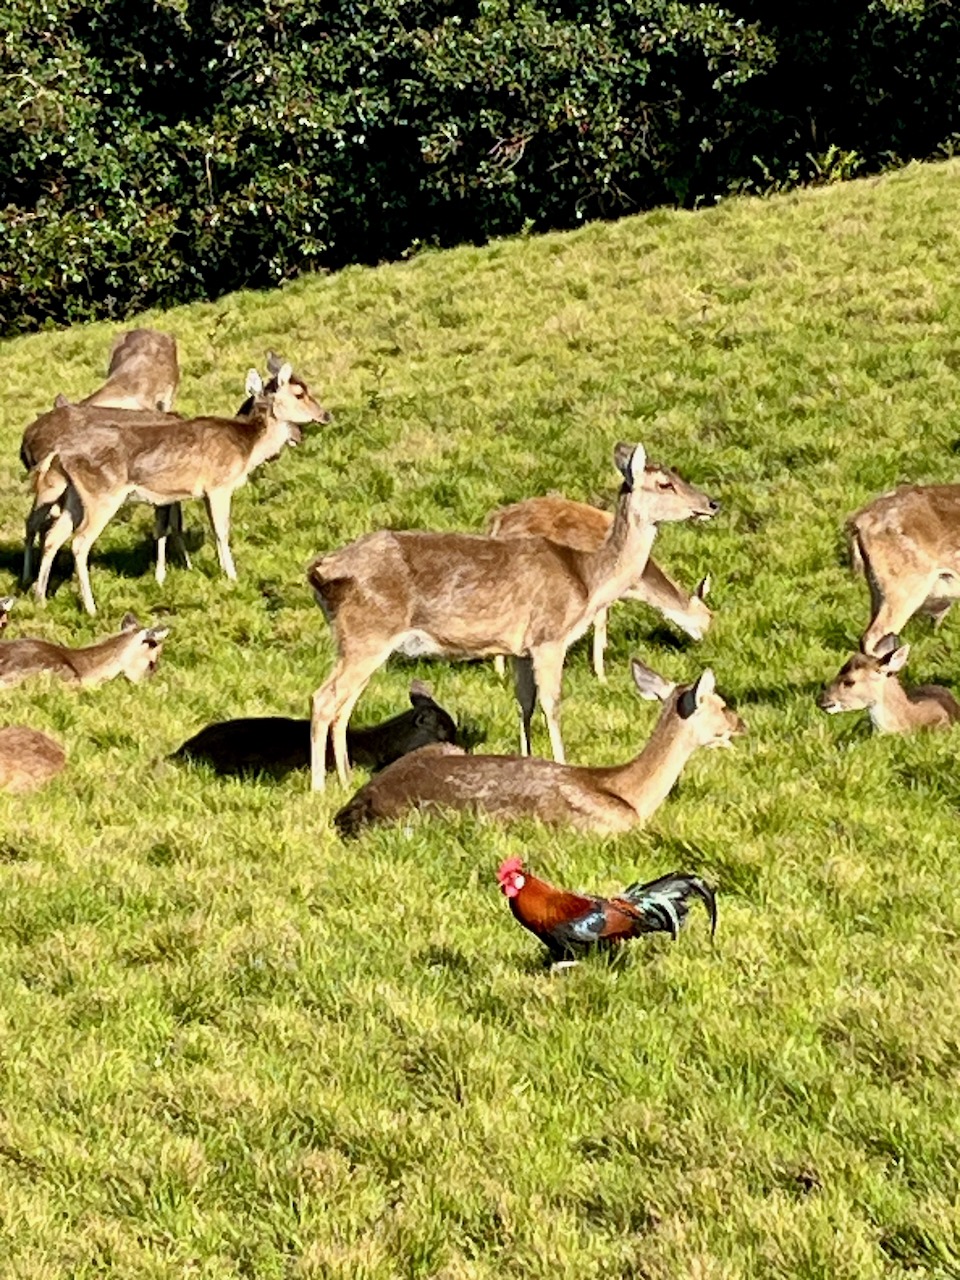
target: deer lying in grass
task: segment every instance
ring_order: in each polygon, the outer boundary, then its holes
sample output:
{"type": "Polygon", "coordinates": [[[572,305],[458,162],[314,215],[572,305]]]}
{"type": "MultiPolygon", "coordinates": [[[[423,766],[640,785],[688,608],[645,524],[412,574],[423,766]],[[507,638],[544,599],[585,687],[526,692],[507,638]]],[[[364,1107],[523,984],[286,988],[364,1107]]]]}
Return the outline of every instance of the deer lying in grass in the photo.
{"type": "MultiPolygon", "coordinates": [[[[176,342],[172,335],[149,329],[135,329],[120,335],[113,344],[105,384],[74,405],[63,394],[56,397],[53,410],[42,415],[25,430],[21,445],[21,461],[29,471],[46,456],[58,449],[68,440],[83,435],[88,419],[88,414],[71,412],[78,409],[114,409],[131,412],[169,413],[179,384],[179,369],[176,342]]],[[[54,515],[47,505],[31,512],[27,522],[22,579],[24,586],[30,582],[33,541],[47,529],[54,515]]],[[[179,540],[183,554],[188,559],[182,539],[182,516],[179,510],[167,512],[161,508],[157,514],[157,536],[164,550],[167,534],[179,540]]]]}
{"type": "MultiPolygon", "coordinates": [[[[605,539],[613,522],[612,514],[582,503],[555,496],[546,496],[518,502],[492,513],[488,523],[490,535],[499,538],[541,536],[581,551],[595,551],[605,539]]],[[[638,600],[650,605],[695,640],[701,640],[711,625],[712,613],[704,602],[709,589],[709,577],[704,577],[691,596],[670,579],[651,557],[641,575],[620,597],[624,600],[638,600]]],[[[607,608],[597,612],[593,625],[593,664],[598,680],[605,683],[604,656],[607,640],[607,608]]],[[[504,659],[499,657],[495,661],[502,675],[504,659]]]]}
{"type": "Polygon", "coordinates": [[[412,809],[439,808],[480,812],[502,819],[533,817],[552,825],[565,825],[600,835],[618,834],[646,821],[666,798],[693,752],[701,746],[730,746],[732,736],[746,732],[744,724],[715,691],[714,675],[708,667],[692,686],[676,686],[633,659],[632,674],[641,695],[665,704],[652,735],[638,757],[622,766],[579,767],[522,756],[464,755],[446,748],[427,747],[401,759],[366,784],[334,818],[340,834],[349,837],[371,822],[394,819],[412,809]]]}
{"type": "Polygon", "coordinates": [[[12,793],[24,793],[41,787],[63,770],[66,757],[62,746],[48,735],[24,726],[15,725],[0,728],[0,790],[12,793]]]}
{"type": "MultiPolygon", "coordinates": [[[[209,725],[182,745],[173,757],[209,763],[219,775],[267,772],[278,776],[310,764],[310,721],[277,717],[230,720],[209,725]]],[[[378,725],[363,727],[347,727],[347,748],[353,763],[378,771],[404,755],[430,744],[455,741],[458,727],[448,713],[434,701],[427,686],[414,680],[409,691],[412,708],[378,725]]],[[[327,754],[327,768],[334,768],[331,748],[327,754]]]]}
{"type": "Polygon", "coordinates": [[[39,639],[24,638],[0,642],[0,688],[13,687],[34,676],[48,673],[59,679],[86,687],[96,686],[122,674],[134,684],[155,673],[169,628],[161,626],[142,627],[134,615],[128,612],[123,619],[119,633],[82,648],[69,648],[39,639]]]}
{"type": "Polygon", "coordinates": [[[216,537],[219,565],[230,580],[237,576],[229,545],[230,507],[233,491],[244,483],[252,470],[302,438],[300,424],[324,421],[325,412],[298,382],[292,381],[290,365],[284,365],[276,377],[276,391],[266,393],[255,369],[248,374],[247,392],[256,399],[248,417],[230,419],[207,417],[130,426],[118,429],[93,423],[82,444],[49,454],[32,472],[36,502],[57,503],[61,511],[46,537],[36,593],[44,601],[55,552],[72,536],[75,562],[83,603],[90,614],[96,613],[87,564],[92,545],[124,501],[131,496],[161,506],[190,497],[203,497],[216,537]]]}
{"type": "Polygon", "coordinates": [[[314,693],[312,725],[312,785],[316,791],[324,787],[327,735],[331,731],[338,776],[344,785],[348,779],[346,728],[351,712],[371,676],[396,649],[410,655],[486,657],[502,654],[517,656],[517,694],[522,716],[522,750],[529,754],[531,716],[539,692],[556,761],[564,760],[557,712],[566,650],[588,628],[597,612],[612,602],[640,575],[649,555],[659,521],[712,517],[720,505],[667,469],[646,461],[642,445],[618,444],[613,458],[624,479],[614,519],[606,540],[593,552],[577,551],[542,538],[499,539],[458,533],[380,531],[366,536],[340,550],[321,556],[309,567],[307,577],[334,632],[338,658],[330,678],[314,693]]]}
{"type": "Polygon", "coordinates": [[[938,625],[960,591],[960,485],[906,485],[875,499],[846,521],[854,570],[865,572],[871,596],[871,621],[860,643],[863,652],[875,652],[879,642],[888,634],[899,634],[909,619],[919,611],[931,614],[938,625]]]}
{"type": "Polygon", "coordinates": [[[903,669],[909,656],[909,645],[898,646],[895,638],[889,634],[879,642],[873,654],[856,653],[846,663],[832,682],[824,688],[818,700],[820,708],[829,713],[866,709],[875,729],[882,733],[906,733],[923,728],[946,728],[960,719],[960,705],[948,689],[937,685],[920,686],[908,691],[902,687],[897,674],[903,669]]]}
{"type": "Polygon", "coordinates": [[[7,596],[0,598],[0,632],[8,625],[9,617],[9,613],[15,605],[16,601],[14,597],[7,596]]]}

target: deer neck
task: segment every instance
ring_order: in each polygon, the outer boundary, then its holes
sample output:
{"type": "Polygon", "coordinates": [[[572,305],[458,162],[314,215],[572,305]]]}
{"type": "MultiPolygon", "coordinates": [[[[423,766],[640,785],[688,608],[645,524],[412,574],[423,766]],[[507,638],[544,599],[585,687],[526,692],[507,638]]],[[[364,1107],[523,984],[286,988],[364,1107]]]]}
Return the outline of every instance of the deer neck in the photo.
{"type": "Polygon", "coordinates": [[[249,467],[251,471],[263,462],[277,455],[288,441],[288,426],[286,422],[278,419],[269,406],[256,406],[246,421],[253,434],[249,467]]]}
{"type": "Polygon", "coordinates": [[[698,744],[686,721],[677,714],[675,700],[671,698],[664,707],[648,742],[636,758],[620,768],[607,771],[605,782],[607,789],[620,797],[635,810],[640,820],[645,820],[661,805],[681,775],[682,771],[698,744]]]}
{"type": "Polygon", "coordinates": [[[129,635],[123,634],[77,650],[64,650],[64,655],[83,685],[95,684],[111,680],[122,672],[124,668],[123,658],[125,649],[129,641],[129,635]]]}
{"type": "Polygon", "coordinates": [[[641,576],[648,560],[658,528],[648,517],[646,502],[641,492],[625,491],[619,498],[613,522],[604,541],[595,553],[583,553],[583,565],[584,577],[594,611],[605,607],[621,597],[641,576]]]}
{"type": "Polygon", "coordinates": [[[913,702],[896,677],[891,675],[885,679],[882,696],[869,709],[870,720],[879,733],[894,733],[903,732],[929,722],[930,717],[926,712],[930,709],[921,702],[913,702]]]}

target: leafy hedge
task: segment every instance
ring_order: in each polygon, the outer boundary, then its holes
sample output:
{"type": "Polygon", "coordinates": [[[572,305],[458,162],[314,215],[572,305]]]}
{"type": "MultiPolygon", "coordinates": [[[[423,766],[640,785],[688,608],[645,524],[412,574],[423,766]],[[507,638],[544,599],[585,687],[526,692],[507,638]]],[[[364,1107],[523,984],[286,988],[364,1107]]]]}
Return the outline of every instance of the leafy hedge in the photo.
{"type": "Polygon", "coordinates": [[[419,242],[449,243],[531,228],[560,227],[666,202],[692,205],[738,189],[758,189],[875,168],[897,158],[929,155],[960,130],[958,119],[960,13],[949,0],[858,0],[845,4],[732,1],[726,6],[669,0],[139,0],[0,0],[0,332],[8,333],[275,283],[306,269],[398,256],[419,242]]]}

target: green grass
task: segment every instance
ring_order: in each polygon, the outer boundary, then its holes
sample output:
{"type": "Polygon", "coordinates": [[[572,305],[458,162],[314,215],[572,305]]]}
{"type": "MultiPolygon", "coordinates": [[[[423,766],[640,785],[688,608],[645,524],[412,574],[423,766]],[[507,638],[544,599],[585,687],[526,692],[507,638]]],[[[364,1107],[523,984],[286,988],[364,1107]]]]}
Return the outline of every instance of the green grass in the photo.
{"type": "MultiPolygon", "coordinates": [[[[422,256],[146,318],[176,332],[183,366],[182,411],[228,411],[241,401],[244,371],[272,346],[292,359],[337,419],[260,472],[233,504],[237,585],[218,576],[211,538],[159,589],[148,572],[150,511],[131,507],[101,537],[91,567],[101,618],[87,620],[68,581],[43,612],[22,600],[9,631],[83,643],[133,609],[174,627],[155,681],[82,692],[40,683],[5,694],[2,719],[54,731],[69,747],[68,771],[36,797],[0,797],[0,1274],[32,1277],[493,1278],[874,1278],[960,1275],[960,987],[959,732],[898,740],[871,737],[857,719],[823,717],[813,694],[839,666],[867,620],[867,592],[842,563],[842,518],[896,480],[955,480],[960,433],[960,163],[766,200],[732,200],[699,214],[663,212],[567,234],[422,256]],[[631,652],[675,679],[710,666],[751,727],[734,751],[701,753],[648,828],[611,841],[469,819],[418,819],[341,846],[329,823],[344,794],[308,795],[306,778],[243,784],[168,764],[163,757],[210,718],[301,713],[331,665],[331,641],[302,575],[309,558],[379,526],[477,529],[492,506],[546,491],[610,499],[616,439],[638,440],[724,503],[712,527],[664,527],[656,555],[687,584],[713,572],[717,626],[701,646],[671,645],[638,605],[613,611],[607,689],[595,684],[583,641],[568,659],[562,725],[571,760],[625,760],[645,740],[657,712],[631,692],[631,652]],[[677,945],[644,939],[614,964],[590,961],[560,978],[542,973],[537,943],[514,924],[493,880],[498,860],[515,852],[561,884],[605,890],[676,868],[700,871],[720,887],[717,951],[698,912],[677,945]]],[[[2,344],[0,595],[14,588],[27,497],[16,455],[21,429],[61,391],[80,396],[98,382],[114,329],[99,325],[2,344]]],[[[392,662],[374,678],[357,711],[366,723],[400,710],[414,674],[500,751],[516,742],[512,697],[491,666],[392,662]]],[[[937,633],[912,622],[910,678],[959,684],[960,612],[937,633]]]]}

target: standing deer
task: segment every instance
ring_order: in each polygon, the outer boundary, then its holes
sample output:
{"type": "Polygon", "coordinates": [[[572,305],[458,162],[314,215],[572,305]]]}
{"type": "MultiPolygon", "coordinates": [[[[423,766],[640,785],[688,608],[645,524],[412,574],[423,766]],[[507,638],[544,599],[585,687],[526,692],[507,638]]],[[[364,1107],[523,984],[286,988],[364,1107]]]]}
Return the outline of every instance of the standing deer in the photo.
{"type": "MultiPolygon", "coordinates": [[[[119,335],[112,348],[105,382],[101,387],[77,403],[82,406],[122,408],[134,410],[157,410],[166,414],[171,410],[180,377],[176,341],[172,335],[152,329],[135,329],[119,335]]],[[[62,407],[70,403],[64,396],[57,396],[57,406],[62,407]]]]}
{"type": "MultiPolygon", "coordinates": [[[[119,335],[112,349],[105,383],[74,406],[64,395],[57,395],[53,411],[42,415],[25,430],[21,445],[21,460],[28,471],[78,432],[82,433],[88,419],[86,415],[70,412],[76,409],[109,409],[166,414],[170,412],[179,382],[179,369],[176,341],[172,335],[151,329],[135,329],[119,335]]],[[[53,515],[49,507],[32,510],[27,522],[22,579],[25,586],[30,582],[33,540],[48,527],[53,515]]],[[[182,514],[178,506],[175,512],[158,509],[156,537],[164,551],[167,534],[179,541],[183,555],[189,561],[182,537],[182,514]]]]}
{"type": "Polygon", "coordinates": [[[824,688],[817,702],[821,709],[831,714],[867,708],[873,727],[880,733],[906,733],[923,728],[946,728],[960,719],[960,705],[948,689],[937,685],[918,686],[907,692],[900,683],[897,675],[904,667],[909,656],[909,645],[898,646],[893,635],[887,635],[879,642],[875,653],[857,653],[849,659],[832,682],[824,688]]]}
{"type": "Polygon", "coordinates": [[[395,819],[412,809],[436,808],[479,812],[501,819],[532,817],[551,825],[564,825],[599,835],[618,834],[646,821],[667,797],[693,752],[700,747],[732,746],[731,737],[747,732],[744,724],[716,692],[714,675],[708,667],[691,686],[676,686],[634,659],[631,665],[635,684],[644,698],[660,700],[664,705],[652,735],[638,756],[622,766],[580,767],[523,756],[465,755],[447,746],[424,748],[400,759],[366,784],[334,818],[340,834],[349,837],[371,822],[395,819]]]}
{"type": "Polygon", "coordinates": [[[50,674],[66,682],[88,687],[98,685],[122,674],[134,684],[155,673],[169,628],[158,626],[143,628],[131,612],[123,617],[120,632],[88,646],[73,649],[40,639],[24,638],[0,642],[0,689],[12,687],[34,676],[50,674]]]}
{"type": "Polygon", "coordinates": [[[255,369],[248,374],[247,391],[255,400],[248,417],[231,419],[208,417],[131,425],[122,429],[92,423],[82,443],[50,453],[32,472],[36,503],[56,502],[61,510],[46,539],[36,590],[39,600],[44,601],[55,552],[73,535],[74,558],[83,603],[89,613],[96,613],[87,564],[92,545],[124,501],[131,496],[161,506],[188,498],[203,498],[215,533],[220,567],[229,579],[237,578],[229,543],[231,495],[261,463],[277,455],[286,444],[297,444],[302,437],[300,425],[329,419],[301,382],[292,380],[290,365],[283,365],[276,377],[276,391],[266,391],[255,369]]]}
{"type": "Polygon", "coordinates": [[[12,793],[25,793],[46,784],[63,769],[66,757],[62,746],[48,735],[25,726],[14,725],[0,728],[0,790],[12,793]]]}
{"type": "MultiPolygon", "coordinates": [[[[555,496],[545,496],[519,502],[493,512],[488,523],[490,535],[499,538],[541,536],[581,551],[595,551],[607,535],[613,520],[612,514],[582,503],[555,496]]],[[[709,589],[709,576],[703,578],[691,595],[675,584],[651,557],[647,562],[640,577],[623,592],[622,600],[639,600],[650,605],[695,640],[701,640],[711,625],[713,613],[704,602],[709,589]]],[[[605,684],[604,657],[607,640],[607,608],[597,612],[593,625],[593,664],[598,680],[605,684]]],[[[502,674],[504,659],[500,657],[495,660],[502,674]]]]}
{"type": "Polygon", "coordinates": [[[643,446],[617,445],[613,459],[624,480],[607,538],[592,552],[578,551],[543,538],[497,539],[470,534],[378,531],[313,561],[306,575],[334,633],[339,658],[329,679],[314,693],[312,721],[312,784],[315,791],[324,788],[326,740],[331,731],[338,775],[344,786],[348,780],[346,729],[351,712],[371,676],[396,649],[413,656],[429,654],[475,658],[505,654],[517,657],[516,690],[522,718],[522,750],[529,754],[531,716],[539,692],[556,761],[564,758],[557,714],[566,649],[587,629],[595,616],[641,575],[660,521],[713,517],[720,505],[667,468],[646,461],[643,446]]]}
{"type": "Polygon", "coordinates": [[[908,620],[919,610],[932,614],[938,624],[960,592],[960,485],[906,485],[878,497],[848,519],[847,526],[853,568],[866,574],[871,598],[871,620],[860,644],[864,652],[873,652],[885,635],[900,633],[908,620]]]}

